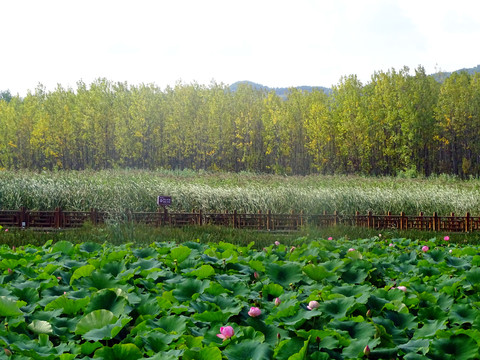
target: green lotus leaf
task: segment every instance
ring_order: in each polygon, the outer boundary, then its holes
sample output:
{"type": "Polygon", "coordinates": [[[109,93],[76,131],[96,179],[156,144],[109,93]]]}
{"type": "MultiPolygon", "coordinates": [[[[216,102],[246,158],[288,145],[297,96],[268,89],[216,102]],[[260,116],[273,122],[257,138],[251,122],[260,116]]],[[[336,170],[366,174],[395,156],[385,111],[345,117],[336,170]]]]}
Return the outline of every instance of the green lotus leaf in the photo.
{"type": "Polygon", "coordinates": [[[381,342],[381,338],[369,339],[365,338],[363,339],[356,339],[353,341],[351,341],[349,345],[343,349],[342,354],[346,359],[358,359],[364,357],[363,351],[368,344],[371,351],[381,342]]]}
{"type": "Polygon", "coordinates": [[[346,285],[342,286],[338,286],[331,289],[331,293],[336,293],[344,295],[346,297],[355,297],[357,303],[361,304],[365,304],[369,299],[371,290],[372,290],[371,286],[365,285],[346,285]]]}
{"type": "Polygon", "coordinates": [[[384,317],[392,321],[395,327],[399,329],[413,329],[417,328],[417,322],[415,321],[416,317],[413,314],[409,313],[402,313],[394,311],[386,311],[384,317]]]}
{"type": "Polygon", "coordinates": [[[310,338],[307,339],[307,340],[303,342],[303,346],[301,347],[299,351],[292,355],[287,359],[291,360],[302,360],[306,358],[307,354],[308,346],[309,341],[310,343],[310,338]]]}
{"type": "Polygon", "coordinates": [[[170,344],[173,340],[177,338],[177,336],[170,334],[166,334],[162,332],[158,331],[152,332],[150,331],[144,339],[146,349],[154,351],[155,353],[162,352],[168,349],[170,344]]]}
{"type": "Polygon", "coordinates": [[[434,249],[430,251],[428,251],[425,255],[425,256],[430,262],[437,263],[437,264],[442,262],[445,260],[446,256],[446,254],[444,250],[442,249],[434,249]]]}
{"type": "Polygon", "coordinates": [[[204,264],[199,268],[187,273],[184,274],[187,276],[194,276],[198,278],[199,279],[204,279],[212,276],[215,275],[215,271],[213,267],[210,265],[206,265],[204,264]]]}
{"type": "Polygon", "coordinates": [[[18,301],[10,299],[5,296],[0,296],[0,316],[3,317],[12,317],[16,316],[23,315],[23,312],[19,308],[27,304],[26,302],[22,301],[18,301]]]}
{"type": "Polygon", "coordinates": [[[437,331],[446,329],[446,321],[439,320],[435,320],[433,321],[425,321],[423,327],[422,327],[416,331],[415,332],[413,338],[416,339],[426,338],[433,337],[437,332],[437,331]]]}
{"type": "Polygon", "coordinates": [[[122,261],[107,261],[109,262],[105,263],[101,269],[102,274],[103,273],[113,275],[111,276],[116,277],[126,270],[125,263],[122,261]]]}
{"type": "Polygon", "coordinates": [[[59,252],[60,252],[66,255],[70,255],[73,254],[74,250],[74,247],[72,243],[68,241],[59,241],[55,243],[51,248],[52,253],[59,252]]]}
{"type": "Polygon", "coordinates": [[[470,269],[471,265],[468,260],[469,259],[463,258],[459,258],[451,256],[448,256],[446,259],[446,264],[455,268],[460,269],[466,270],[470,269]]]}
{"type": "Polygon", "coordinates": [[[221,360],[222,358],[222,354],[221,350],[217,347],[215,347],[209,346],[211,347],[206,347],[202,348],[199,350],[191,350],[189,349],[185,351],[182,357],[182,360],[221,360]]]}
{"type": "Polygon", "coordinates": [[[168,333],[183,334],[186,330],[188,318],[184,316],[178,316],[172,315],[174,316],[167,316],[161,317],[158,321],[157,325],[158,327],[163,329],[168,333]]]}
{"type": "Polygon", "coordinates": [[[172,261],[176,260],[178,264],[179,264],[188,258],[192,251],[193,250],[185,246],[180,246],[175,248],[171,249],[169,256],[169,257],[172,261]]]}
{"type": "Polygon", "coordinates": [[[221,309],[220,311],[205,311],[200,314],[196,313],[192,317],[196,320],[213,323],[226,323],[228,320],[232,315],[231,313],[222,311],[221,309]]]}
{"type": "Polygon", "coordinates": [[[442,309],[438,306],[429,306],[431,307],[422,308],[418,310],[418,319],[421,319],[422,321],[429,320],[446,320],[448,317],[447,313],[442,309]]]}
{"type": "Polygon", "coordinates": [[[61,295],[63,296],[58,297],[54,300],[50,302],[44,307],[47,312],[49,310],[62,309],[62,313],[68,315],[72,315],[77,314],[80,310],[84,309],[89,302],[90,302],[90,298],[86,297],[81,299],[70,299],[65,295],[61,295]]]}
{"type": "Polygon", "coordinates": [[[79,250],[82,252],[84,252],[90,254],[94,253],[100,250],[103,247],[99,244],[94,242],[84,242],[79,246],[79,250]]]}
{"type": "Polygon", "coordinates": [[[480,268],[475,267],[466,272],[465,275],[468,282],[470,282],[471,285],[475,285],[480,284],[480,268]]]}
{"type": "Polygon", "coordinates": [[[33,320],[28,326],[28,328],[32,331],[37,334],[52,334],[53,332],[52,326],[49,322],[41,320],[33,320]]]}
{"type": "Polygon", "coordinates": [[[263,286],[262,291],[263,297],[268,298],[268,296],[272,297],[273,298],[280,297],[284,292],[284,288],[278,284],[270,283],[263,286]]]}
{"type": "Polygon", "coordinates": [[[320,303],[319,309],[325,314],[330,316],[335,319],[339,319],[345,317],[348,311],[355,303],[355,298],[351,297],[347,297],[343,298],[339,298],[327,301],[320,303]]]}
{"type": "Polygon", "coordinates": [[[85,265],[78,268],[74,271],[71,278],[70,279],[70,285],[72,285],[75,280],[83,277],[87,277],[90,276],[95,269],[96,268],[92,265],[88,264],[89,265],[85,265]]]}
{"type": "Polygon", "coordinates": [[[313,280],[317,281],[321,281],[325,279],[333,280],[337,279],[338,276],[331,272],[321,265],[318,265],[310,264],[305,266],[304,266],[302,270],[306,273],[305,274],[313,280]]]}
{"type": "Polygon", "coordinates": [[[408,354],[409,353],[416,353],[421,352],[422,355],[424,355],[428,352],[429,348],[430,340],[428,339],[420,339],[416,340],[411,340],[408,342],[404,344],[399,345],[398,348],[408,354]]]}
{"type": "Polygon", "coordinates": [[[454,304],[451,309],[449,315],[450,322],[453,324],[457,324],[462,325],[466,323],[470,323],[471,324],[475,321],[478,311],[474,310],[471,305],[461,304],[454,304]]]}
{"type": "Polygon", "coordinates": [[[270,263],[266,265],[266,272],[268,276],[273,282],[278,284],[284,287],[288,287],[292,283],[294,284],[302,280],[303,276],[302,269],[298,264],[294,263],[287,263],[283,265],[279,265],[275,263],[270,263]]]}
{"type": "Polygon", "coordinates": [[[467,335],[463,334],[459,334],[457,335],[453,335],[448,338],[439,338],[432,341],[429,354],[431,353],[435,359],[439,359],[466,360],[478,358],[479,348],[477,342],[467,335]]]}
{"type": "Polygon", "coordinates": [[[125,296],[120,295],[120,292],[109,289],[102,289],[94,294],[86,308],[86,312],[91,312],[95,310],[104,309],[111,311],[114,315],[118,317],[123,314],[124,314],[127,303],[125,296]]]}
{"type": "Polygon", "coordinates": [[[136,249],[132,251],[133,255],[139,258],[143,258],[143,259],[151,257],[155,257],[157,255],[157,251],[154,249],[150,247],[144,247],[146,248],[142,248],[136,249]]]}
{"type": "Polygon", "coordinates": [[[76,335],[82,335],[91,330],[92,329],[98,329],[111,324],[115,323],[118,319],[112,312],[104,309],[96,310],[87,314],[82,318],[78,321],[75,331],[76,335]]]}
{"type": "Polygon", "coordinates": [[[89,341],[85,342],[81,345],[80,350],[81,354],[85,355],[89,355],[99,348],[103,347],[103,345],[99,342],[87,342],[89,341]]]}
{"type": "Polygon", "coordinates": [[[239,343],[230,345],[222,352],[227,358],[229,360],[268,360],[272,359],[273,351],[271,347],[267,344],[263,343],[253,340],[246,340],[239,343]]]}
{"type": "Polygon", "coordinates": [[[98,357],[104,360],[116,360],[120,359],[125,360],[135,360],[143,358],[143,353],[136,345],[131,343],[125,344],[117,344],[112,347],[104,347],[100,348],[95,352],[94,357],[98,357]]]}
{"type": "Polygon", "coordinates": [[[146,270],[146,271],[154,269],[161,269],[162,267],[162,263],[160,263],[157,259],[153,258],[149,259],[141,259],[136,262],[130,265],[134,268],[140,267],[141,270],[146,270]]]}
{"type": "Polygon", "coordinates": [[[103,273],[94,270],[89,277],[86,277],[81,280],[82,285],[87,288],[94,288],[98,290],[118,287],[118,282],[112,278],[112,275],[103,273]]]}
{"type": "Polygon", "coordinates": [[[191,300],[194,294],[202,294],[205,289],[210,285],[208,280],[203,281],[196,279],[191,278],[187,278],[177,285],[173,291],[173,295],[177,300],[181,302],[191,300]]]}
{"type": "Polygon", "coordinates": [[[265,272],[265,267],[263,262],[259,260],[250,260],[248,263],[248,264],[252,269],[253,270],[259,272],[265,272]]]}
{"type": "Polygon", "coordinates": [[[0,269],[5,270],[9,268],[12,269],[14,269],[18,267],[23,267],[27,265],[28,264],[27,260],[23,259],[5,259],[5,258],[0,261],[0,269]]]}
{"type": "Polygon", "coordinates": [[[347,264],[339,270],[342,274],[341,275],[341,279],[347,283],[352,284],[360,284],[365,280],[368,275],[368,271],[372,268],[372,264],[366,261],[362,260],[356,260],[358,261],[353,261],[347,264]]]}
{"type": "Polygon", "coordinates": [[[87,314],[82,318],[78,322],[75,330],[75,334],[84,336],[83,339],[95,341],[113,338],[131,319],[130,317],[118,318],[110,311],[103,309],[93,311],[87,314]]]}
{"type": "Polygon", "coordinates": [[[355,339],[368,339],[372,338],[376,331],[375,327],[373,324],[365,322],[345,321],[333,320],[329,325],[329,327],[335,329],[348,332],[350,338],[355,339]]]}

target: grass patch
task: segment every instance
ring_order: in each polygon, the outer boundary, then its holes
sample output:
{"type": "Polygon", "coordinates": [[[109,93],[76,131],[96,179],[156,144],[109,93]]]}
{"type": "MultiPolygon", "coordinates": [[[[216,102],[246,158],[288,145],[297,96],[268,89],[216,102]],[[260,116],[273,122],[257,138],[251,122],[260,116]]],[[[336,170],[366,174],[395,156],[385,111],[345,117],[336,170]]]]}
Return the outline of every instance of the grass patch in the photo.
{"type": "Polygon", "coordinates": [[[327,239],[331,237],[336,240],[350,240],[370,238],[382,238],[389,239],[402,238],[423,240],[427,241],[433,238],[443,239],[447,234],[450,238],[450,242],[460,244],[480,244],[480,233],[453,233],[407,230],[386,229],[382,230],[339,225],[321,228],[305,227],[299,231],[289,232],[276,232],[236,229],[218,226],[191,226],[178,228],[170,227],[155,227],[138,224],[124,223],[110,225],[94,226],[87,224],[80,228],[75,229],[48,231],[35,231],[28,229],[24,230],[18,229],[0,230],[0,244],[5,244],[11,246],[23,246],[28,245],[41,246],[49,240],[56,242],[65,240],[75,244],[87,242],[108,243],[116,245],[131,243],[138,245],[148,245],[155,242],[171,242],[182,243],[190,241],[197,241],[201,243],[213,243],[226,242],[241,246],[254,242],[254,247],[258,249],[269,246],[277,241],[289,246],[318,239],[327,239]]]}

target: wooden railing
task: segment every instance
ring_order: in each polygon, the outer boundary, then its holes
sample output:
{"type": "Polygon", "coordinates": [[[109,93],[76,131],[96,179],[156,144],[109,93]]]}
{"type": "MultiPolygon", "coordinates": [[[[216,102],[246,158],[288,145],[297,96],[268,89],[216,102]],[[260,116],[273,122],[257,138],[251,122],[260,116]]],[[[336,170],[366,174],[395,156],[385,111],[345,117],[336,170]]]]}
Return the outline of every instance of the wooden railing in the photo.
{"type": "Polygon", "coordinates": [[[331,214],[306,214],[300,213],[274,214],[270,211],[254,213],[225,212],[221,213],[189,212],[170,212],[162,208],[155,212],[132,212],[128,210],[121,214],[114,215],[92,209],[88,211],[68,211],[58,208],[52,211],[39,211],[22,208],[18,210],[0,210],[0,224],[4,227],[11,227],[41,229],[55,229],[79,227],[88,222],[94,225],[101,224],[114,220],[126,222],[142,223],[157,226],[217,225],[249,229],[275,231],[285,231],[298,230],[306,225],[320,227],[341,225],[346,225],[379,229],[397,229],[404,230],[411,229],[431,231],[464,232],[471,232],[480,230],[480,217],[471,216],[468,212],[465,216],[457,216],[453,213],[448,216],[440,216],[435,213],[431,215],[426,215],[422,213],[418,215],[396,215],[389,213],[385,215],[375,215],[370,212],[366,214],[342,215],[335,212],[331,214]]]}

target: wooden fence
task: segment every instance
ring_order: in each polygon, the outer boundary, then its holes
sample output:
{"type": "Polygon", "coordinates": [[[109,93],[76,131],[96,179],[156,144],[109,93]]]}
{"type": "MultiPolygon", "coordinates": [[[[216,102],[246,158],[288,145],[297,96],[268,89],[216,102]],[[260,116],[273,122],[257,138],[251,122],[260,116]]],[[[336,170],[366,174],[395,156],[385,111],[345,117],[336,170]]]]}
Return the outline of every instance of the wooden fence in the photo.
{"type": "Polygon", "coordinates": [[[462,232],[470,232],[480,230],[480,217],[474,217],[468,213],[464,216],[457,216],[453,213],[448,216],[439,216],[435,213],[431,215],[426,215],[422,213],[418,215],[396,215],[389,213],[385,215],[374,215],[370,212],[366,214],[342,215],[335,212],[331,214],[306,214],[300,213],[274,214],[269,211],[265,213],[260,212],[252,214],[240,213],[236,211],[220,213],[205,213],[201,211],[187,213],[183,212],[179,213],[171,212],[161,208],[156,212],[132,212],[127,210],[122,214],[114,216],[105,212],[100,212],[94,209],[87,211],[68,211],[58,208],[52,211],[39,211],[22,208],[18,210],[0,210],[0,224],[4,227],[11,227],[41,229],[55,229],[79,227],[88,222],[94,225],[101,224],[115,220],[160,226],[217,225],[248,229],[275,231],[291,231],[298,230],[306,225],[319,227],[334,226],[339,224],[377,229],[397,229],[404,230],[411,229],[431,231],[462,232]]]}

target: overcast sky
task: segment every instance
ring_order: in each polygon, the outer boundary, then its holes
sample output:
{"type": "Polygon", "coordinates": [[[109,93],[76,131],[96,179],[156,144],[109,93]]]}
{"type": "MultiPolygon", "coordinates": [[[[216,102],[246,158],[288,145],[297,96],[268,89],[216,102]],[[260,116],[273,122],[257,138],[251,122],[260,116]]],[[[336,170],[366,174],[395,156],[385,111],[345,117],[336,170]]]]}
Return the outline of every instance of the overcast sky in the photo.
{"type": "Polygon", "coordinates": [[[173,0],[167,1],[140,0],[134,1],[112,0],[14,0],[0,2],[1,39],[0,66],[0,90],[9,90],[14,94],[24,95],[41,83],[52,91],[57,84],[75,88],[79,79],[88,84],[100,76],[115,81],[126,81],[130,84],[153,83],[163,88],[176,82],[208,84],[213,80],[218,83],[231,84],[240,80],[248,80],[272,87],[313,85],[329,87],[339,82],[341,76],[355,74],[366,84],[374,72],[407,66],[413,70],[421,64],[429,74],[438,70],[449,71],[480,65],[480,2],[476,0],[336,0],[332,1],[296,0],[173,0]]]}

